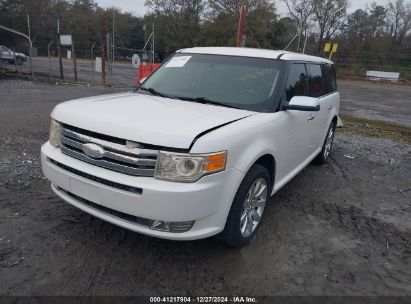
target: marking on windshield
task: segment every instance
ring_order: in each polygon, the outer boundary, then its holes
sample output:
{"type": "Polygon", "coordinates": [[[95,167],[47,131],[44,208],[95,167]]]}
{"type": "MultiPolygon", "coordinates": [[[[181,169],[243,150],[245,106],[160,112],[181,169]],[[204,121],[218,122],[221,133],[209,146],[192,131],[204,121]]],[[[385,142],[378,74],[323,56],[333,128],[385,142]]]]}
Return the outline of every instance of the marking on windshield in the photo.
{"type": "Polygon", "coordinates": [[[176,56],[178,57],[173,57],[165,66],[166,68],[177,67],[184,67],[185,64],[189,61],[192,56],[176,56]]]}

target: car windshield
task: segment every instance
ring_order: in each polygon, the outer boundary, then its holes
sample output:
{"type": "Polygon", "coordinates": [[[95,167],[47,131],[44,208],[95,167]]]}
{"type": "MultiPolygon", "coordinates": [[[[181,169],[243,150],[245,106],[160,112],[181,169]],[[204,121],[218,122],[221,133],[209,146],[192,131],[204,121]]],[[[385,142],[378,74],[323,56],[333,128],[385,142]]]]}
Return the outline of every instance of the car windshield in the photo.
{"type": "Polygon", "coordinates": [[[269,59],[218,55],[192,54],[179,53],[166,61],[157,71],[148,78],[140,88],[139,92],[147,92],[151,94],[196,102],[207,103],[249,110],[262,111],[269,111],[272,107],[273,103],[272,99],[275,91],[281,69],[282,63],[278,60],[269,59]]]}

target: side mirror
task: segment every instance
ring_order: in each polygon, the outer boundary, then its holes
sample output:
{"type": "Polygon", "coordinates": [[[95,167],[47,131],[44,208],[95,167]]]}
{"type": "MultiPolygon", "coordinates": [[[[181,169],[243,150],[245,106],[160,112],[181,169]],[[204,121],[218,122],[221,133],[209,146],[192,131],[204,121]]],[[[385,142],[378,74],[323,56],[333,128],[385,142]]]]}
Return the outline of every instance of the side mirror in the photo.
{"type": "Polygon", "coordinates": [[[294,96],[287,105],[284,106],[284,109],[287,110],[308,111],[319,111],[320,109],[320,103],[318,98],[303,96],[294,96]]]}

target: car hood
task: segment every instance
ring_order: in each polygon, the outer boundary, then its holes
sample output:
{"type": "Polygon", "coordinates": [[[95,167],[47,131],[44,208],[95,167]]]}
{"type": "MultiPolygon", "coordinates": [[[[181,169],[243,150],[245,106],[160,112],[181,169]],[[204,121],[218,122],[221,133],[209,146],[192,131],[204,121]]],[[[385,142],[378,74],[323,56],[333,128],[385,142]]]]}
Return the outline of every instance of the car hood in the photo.
{"type": "Polygon", "coordinates": [[[53,119],[63,123],[87,130],[99,133],[142,143],[175,148],[188,149],[199,134],[237,120],[256,114],[255,112],[204,104],[136,93],[123,93],[79,99],[62,103],[56,106],[51,115],[53,119]]]}

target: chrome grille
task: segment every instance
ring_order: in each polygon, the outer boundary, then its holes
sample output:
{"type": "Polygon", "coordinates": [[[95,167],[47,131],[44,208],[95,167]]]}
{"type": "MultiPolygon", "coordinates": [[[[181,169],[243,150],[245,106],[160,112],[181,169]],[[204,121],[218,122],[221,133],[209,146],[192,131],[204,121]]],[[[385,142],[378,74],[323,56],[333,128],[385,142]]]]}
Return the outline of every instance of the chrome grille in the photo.
{"type": "Polygon", "coordinates": [[[63,126],[60,140],[62,153],[83,161],[111,170],[134,176],[140,176],[153,177],[159,151],[155,150],[136,148],[139,144],[132,142],[127,142],[126,140],[116,139],[110,140],[112,137],[97,134],[68,126],[63,126]],[[93,143],[104,149],[103,155],[97,158],[91,157],[84,153],[83,144],[93,143]],[[93,134],[92,136],[88,134],[93,134]]]}

